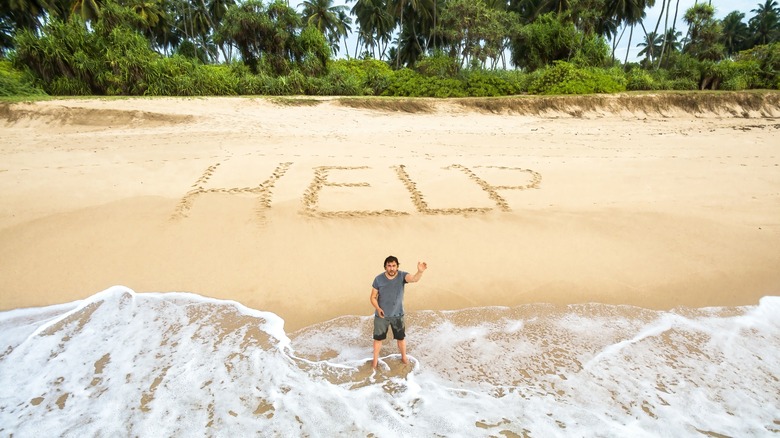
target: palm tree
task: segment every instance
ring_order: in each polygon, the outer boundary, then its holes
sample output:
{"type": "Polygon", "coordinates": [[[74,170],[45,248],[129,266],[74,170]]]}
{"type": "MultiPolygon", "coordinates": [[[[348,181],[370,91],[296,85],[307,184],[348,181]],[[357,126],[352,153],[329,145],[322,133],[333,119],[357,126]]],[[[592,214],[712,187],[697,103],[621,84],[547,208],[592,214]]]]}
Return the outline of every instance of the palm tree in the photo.
{"type": "Polygon", "coordinates": [[[660,68],[664,63],[664,57],[668,58],[669,54],[679,52],[681,49],[681,45],[680,40],[682,36],[682,32],[676,30],[671,28],[666,31],[663,40],[661,50],[656,68],[660,68]]]}
{"type": "Polygon", "coordinates": [[[682,44],[681,45],[682,32],[674,29],[668,29],[664,37],[664,45],[662,51],[670,53],[678,52],[681,50],[682,44]]]}
{"type": "MultiPolygon", "coordinates": [[[[53,8],[44,0],[2,0],[0,3],[0,21],[3,23],[3,27],[9,30],[3,32],[9,39],[14,34],[16,30],[28,29],[37,31],[41,27],[42,21],[47,14],[51,14],[53,8]]],[[[65,18],[65,16],[58,14],[53,14],[61,18],[65,18]]]]}
{"type": "MultiPolygon", "coordinates": [[[[660,56],[659,56],[657,68],[660,68],[662,62],[665,54],[670,47],[669,36],[674,37],[674,41],[672,43],[672,48],[677,42],[677,35],[682,33],[676,31],[676,22],[678,14],[679,8],[679,4],[680,0],[677,0],[675,10],[673,21],[671,30],[669,29],[666,22],[665,23],[666,32],[664,34],[664,40],[660,56]]],[[[670,8],[668,6],[667,11],[667,19],[670,8]]]]}
{"type": "Polygon", "coordinates": [[[396,63],[397,67],[401,62],[405,65],[413,65],[422,54],[422,45],[412,26],[408,26],[402,30],[396,42],[398,49],[396,53],[396,63]]]}
{"type": "MultiPolygon", "coordinates": [[[[399,19],[399,34],[398,43],[412,43],[417,44],[420,52],[422,51],[417,34],[415,24],[432,18],[432,2],[425,0],[389,0],[388,6],[391,16],[399,19]],[[404,16],[408,14],[413,18],[410,30],[412,35],[402,36],[405,30],[404,23],[404,16]]],[[[404,51],[408,53],[414,53],[415,51],[403,49],[400,45],[396,58],[396,68],[400,68],[400,54],[404,51]]]]}
{"type": "Polygon", "coordinates": [[[71,9],[71,15],[78,15],[86,22],[96,20],[100,15],[100,10],[103,4],[103,0],[74,0],[71,9]]]}
{"type": "Polygon", "coordinates": [[[208,11],[214,24],[219,25],[222,21],[228,8],[236,4],[236,0],[210,0],[207,6],[208,11]]]}
{"type": "MultiPolygon", "coordinates": [[[[207,10],[210,17],[210,21],[212,26],[212,31],[216,32],[222,22],[228,8],[236,4],[236,0],[210,0],[207,5],[207,10]]],[[[226,44],[218,44],[219,48],[223,55],[225,61],[229,61],[231,59],[232,51],[232,46],[228,45],[226,49],[226,44]]]]}
{"type": "Polygon", "coordinates": [[[170,30],[170,26],[165,7],[159,0],[129,0],[126,4],[143,22],[140,29],[153,47],[156,46],[164,50],[164,44],[158,44],[158,35],[163,34],[162,28],[170,30]]]}
{"type": "Polygon", "coordinates": [[[618,32],[619,22],[613,17],[606,17],[602,13],[596,23],[594,30],[596,34],[612,41],[618,32]]]}
{"type": "Polygon", "coordinates": [[[179,0],[178,21],[177,25],[182,31],[183,39],[189,41],[197,39],[197,37],[207,35],[211,29],[207,12],[203,7],[186,0],[179,0]]]}
{"type": "Polygon", "coordinates": [[[352,21],[351,17],[347,14],[346,8],[339,11],[338,16],[340,24],[338,31],[339,35],[343,38],[345,53],[349,55],[347,44],[348,35],[352,32],[352,26],[351,28],[352,21]]]}
{"type": "Polygon", "coordinates": [[[158,0],[131,0],[128,5],[144,22],[148,29],[154,28],[160,21],[164,13],[158,0]]]}
{"type": "MultiPolygon", "coordinates": [[[[645,8],[654,6],[655,0],[610,0],[607,11],[609,15],[614,17],[620,22],[624,23],[625,26],[630,26],[628,46],[630,49],[634,25],[638,23],[645,17],[645,8]]],[[[627,50],[624,65],[628,64],[629,49],[627,50]]]]}
{"type": "Polygon", "coordinates": [[[522,24],[527,24],[533,22],[538,17],[550,11],[548,0],[510,0],[508,7],[508,10],[518,13],[522,20],[522,24]]]}
{"type": "Polygon", "coordinates": [[[358,46],[362,43],[365,47],[370,48],[377,59],[381,59],[384,55],[384,51],[389,41],[394,23],[393,18],[388,11],[386,4],[383,0],[357,0],[351,11],[357,18],[356,23],[358,26],[358,43],[355,50],[355,57],[357,57],[358,46]],[[384,44],[377,55],[377,46],[381,43],[384,44]]]}
{"type": "MultiPolygon", "coordinates": [[[[656,66],[656,69],[660,68],[660,66],[663,56],[666,42],[666,38],[669,32],[668,22],[669,12],[671,8],[671,0],[668,0],[665,10],[664,19],[664,28],[665,30],[663,36],[663,40],[661,48],[661,52],[658,57],[658,62],[656,66]]],[[[659,23],[660,21],[660,15],[659,17],[659,23]]]]}
{"type": "Polygon", "coordinates": [[[344,27],[344,23],[340,20],[339,12],[348,9],[343,5],[333,6],[333,0],[306,0],[302,3],[303,7],[302,18],[310,26],[317,28],[320,32],[324,34],[330,43],[334,55],[338,50],[338,43],[341,39],[344,27]]]}
{"type": "MultiPolygon", "coordinates": [[[[217,40],[233,42],[240,51],[244,62],[253,72],[258,73],[261,59],[275,75],[287,75],[296,63],[305,63],[310,51],[317,48],[305,43],[297,36],[304,27],[301,17],[295,10],[282,1],[277,0],[266,6],[259,0],[248,0],[228,9],[217,36],[217,40]]],[[[328,55],[327,51],[323,52],[318,51],[314,56],[328,55]]],[[[314,33],[321,37],[322,33],[314,33]]],[[[323,38],[319,44],[325,42],[323,38]]]]}
{"type": "Polygon", "coordinates": [[[571,4],[570,4],[569,0],[548,0],[547,2],[549,10],[556,12],[557,14],[561,14],[571,8],[571,4]]]}
{"type": "MultiPolygon", "coordinates": [[[[665,16],[668,22],[668,9],[667,5],[671,2],[671,0],[665,1],[661,0],[661,10],[653,32],[654,34],[658,35],[658,29],[660,25],[661,19],[665,16]]],[[[652,51],[655,49],[651,49],[650,57],[655,58],[658,52],[652,51]]],[[[647,32],[645,35],[647,42],[647,32]]],[[[664,36],[660,34],[661,38],[664,36]]]]}
{"type": "Polygon", "coordinates": [[[156,25],[149,29],[152,45],[158,48],[164,54],[168,55],[170,50],[175,49],[181,41],[184,33],[176,25],[179,14],[176,8],[181,2],[169,0],[161,0],[160,5],[162,12],[156,25]]]}
{"type": "Polygon", "coordinates": [[[755,9],[751,10],[756,15],[749,20],[750,28],[754,35],[756,44],[768,44],[778,40],[778,35],[780,32],[780,9],[776,0],[765,0],[765,3],[761,4],[755,9]]]}
{"type": "MultiPolygon", "coordinates": [[[[194,47],[197,46],[196,51],[200,48],[201,54],[208,51],[208,54],[214,58],[216,57],[212,50],[212,34],[214,30],[211,19],[206,6],[202,1],[175,0],[173,8],[174,12],[173,32],[174,40],[178,40],[176,45],[180,50],[183,44],[190,44],[194,47]]],[[[200,55],[197,52],[190,55],[200,55]]],[[[203,60],[203,56],[197,56],[203,60]]],[[[161,35],[166,34],[161,31],[161,35]]]]}
{"type": "Polygon", "coordinates": [[[653,62],[655,53],[660,53],[663,45],[663,36],[659,35],[656,32],[652,31],[645,35],[645,41],[639,43],[636,47],[643,47],[643,49],[638,53],[638,57],[644,55],[646,60],[651,63],[653,62]]]}
{"type": "Polygon", "coordinates": [[[703,4],[697,4],[687,10],[684,16],[684,20],[689,26],[689,40],[683,51],[700,60],[706,60],[717,61],[723,58],[725,54],[725,48],[720,41],[721,30],[720,23],[714,19],[715,9],[711,6],[703,4]]]}
{"type": "Polygon", "coordinates": [[[0,15],[0,57],[4,56],[6,51],[11,49],[14,47],[13,40],[14,31],[14,27],[13,23],[9,20],[8,16],[3,14],[4,15],[0,15]]]}
{"type": "Polygon", "coordinates": [[[735,53],[748,48],[746,44],[750,36],[748,26],[742,21],[746,15],[738,11],[733,11],[726,16],[722,21],[722,41],[726,48],[726,52],[729,57],[735,53]]]}

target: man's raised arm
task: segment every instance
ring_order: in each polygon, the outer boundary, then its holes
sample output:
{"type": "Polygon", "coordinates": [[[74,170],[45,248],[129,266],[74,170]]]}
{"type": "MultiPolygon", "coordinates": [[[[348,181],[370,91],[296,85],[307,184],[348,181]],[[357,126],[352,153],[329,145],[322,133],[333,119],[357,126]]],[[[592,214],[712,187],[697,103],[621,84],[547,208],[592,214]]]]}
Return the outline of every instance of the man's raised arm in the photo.
{"type": "Polygon", "coordinates": [[[418,262],[417,268],[417,272],[413,275],[414,274],[408,273],[405,278],[405,279],[407,283],[413,283],[419,281],[422,276],[423,272],[427,269],[427,263],[425,262],[418,262]]]}

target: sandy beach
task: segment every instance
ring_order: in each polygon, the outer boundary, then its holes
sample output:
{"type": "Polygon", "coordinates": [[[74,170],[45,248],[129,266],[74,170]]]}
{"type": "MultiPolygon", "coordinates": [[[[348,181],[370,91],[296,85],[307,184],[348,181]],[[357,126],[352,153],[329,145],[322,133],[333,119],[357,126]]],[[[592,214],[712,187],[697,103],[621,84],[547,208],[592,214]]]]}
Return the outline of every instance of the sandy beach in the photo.
{"type": "Polygon", "coordinates": [[[653,309],[757,304],[760,297],[780,294],[780,108],[774,105],[758,109],[733,106],[693,111],[653,104],[655,97],[646,95],[642,105],[613,107],[626,96],[613,96],[589,108],[537,112],[489,111],[447,100],[424,100],[422,109],[401,111],[336,99],[205,98],[199,99],[73,99],[0,105],[0,311],[80,300],[113,285],[125,285],[138,292],[183,291],[233,301],[281,315],[290,331],[343,315],[365,315],[373,312],[368,300],[371,282],[390,253],[401,259],[401,269],[413,270],[420,259],[430,266],[421,282],[407,288],[406,310],[435,310],[533,303],[601,303],[634,305],[653,309]]]}

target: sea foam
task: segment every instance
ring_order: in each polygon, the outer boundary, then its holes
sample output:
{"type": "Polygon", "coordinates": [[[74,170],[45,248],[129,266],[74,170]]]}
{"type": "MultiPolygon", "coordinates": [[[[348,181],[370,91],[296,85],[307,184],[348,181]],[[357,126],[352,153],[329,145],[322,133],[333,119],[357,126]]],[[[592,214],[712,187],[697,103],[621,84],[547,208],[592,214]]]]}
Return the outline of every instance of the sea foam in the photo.
{"type": "Polygon", "coordinates": [[[8,436],[368,436],[748,436],[780,434],[780,297],[764,297],[758,305],[733,308],[679,309],[668,312],[599,304],[561,306],[537,305],[415,312],[407,315],[407,341],[412,364],[401,364],[393,342],[385,342],[378,371],[371,370],[371,316],[346,316],[286,334],[281,317],[233,303],[184,293],[138,294],[124,287],[114,287],[83,301],[35,309],[22,309],[0,313],[0,434],[8,436]]]}

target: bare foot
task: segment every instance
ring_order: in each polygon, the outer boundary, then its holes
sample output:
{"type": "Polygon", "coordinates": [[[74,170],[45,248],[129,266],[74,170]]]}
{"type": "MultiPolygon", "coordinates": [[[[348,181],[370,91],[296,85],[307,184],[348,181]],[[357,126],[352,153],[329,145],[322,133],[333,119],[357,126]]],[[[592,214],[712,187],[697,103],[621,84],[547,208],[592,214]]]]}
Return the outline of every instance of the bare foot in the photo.
{"type": "Polygon", "coordinates": [[[409,361],[407,357],[406,356],[402,356],[401,360],[403,364],[408,365],[409,363],[409,361]]]}

